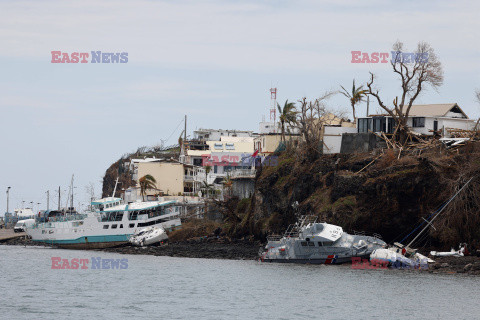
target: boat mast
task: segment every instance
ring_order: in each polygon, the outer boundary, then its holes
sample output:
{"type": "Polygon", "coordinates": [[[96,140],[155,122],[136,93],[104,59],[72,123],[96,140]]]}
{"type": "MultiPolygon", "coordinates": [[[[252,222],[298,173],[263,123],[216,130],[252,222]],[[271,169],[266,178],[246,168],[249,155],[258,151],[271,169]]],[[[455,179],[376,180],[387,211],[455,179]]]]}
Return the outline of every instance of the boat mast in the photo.
{"type": "Polygon", "coordinates": [[[58,211],[60,211],[61,207],[61,188],[59,185],[58,192],[58,211]]]}
{"type": "Polygon", "coordinates": [[[72,173],[71,186],[71,210],[73,210],[74,204],[74,199],[73,201],[74,193],[73,191],[74,187],[73,188],[74,180],[74,176],[72,173]]]}
{"type": "Polygon", "coordinates": [[[471,177],[454,195],[454,196],[449,199],[449,200],[430,221],[427,221],[427,224],[409,244],[407,244],[406,248],[409,248],[419,237],[428,227],[432,225],[432,223],[441,213],[448,205],[453,199],[457,197],[460,192],[469,184],[474,177],[471,177]]]}
{"type": "Polygon", "coordinates": [[[113,199],[115,196],[116,191],[119,178],[117,177],[115,184],[114,190],[112,196],[113,199]]]}

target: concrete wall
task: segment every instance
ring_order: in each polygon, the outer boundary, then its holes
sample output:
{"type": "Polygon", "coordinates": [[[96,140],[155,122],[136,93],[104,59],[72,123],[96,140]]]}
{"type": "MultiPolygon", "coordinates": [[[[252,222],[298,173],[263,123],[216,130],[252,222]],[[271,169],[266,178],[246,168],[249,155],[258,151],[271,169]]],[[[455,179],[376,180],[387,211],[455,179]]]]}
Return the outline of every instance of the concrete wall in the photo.
{"type": "Polygon", "coordinates": [[[342,135],[342,139],[340,153],[345,154],[357,152],[367,152],[372,150],[376,148],[377,142],[377,137],[372,133],[345,133],[342,135]]]}
{"type": "MultiPolygon", "coordinates": [[[[157,188],[161,190],[166,194],[167,192],[171,195],[177,195],[184,192],[184,169],[183,164],[178,163],[162,162],[152,162],[148,163],[138,163],[138,179],[148,174],[152,175],[156,179],[157,183],[157,188]]],[[[150,189],[147,194],[152,194],[157,193],[150,189]]],[[[139,185],[137,179],[137,186],[139,185]]]]}
{"type": "MultiPolygon", "coordinates": [[[[269,154],[274,152],[278,147],[281,141],[281,134],[274,134],[270,135],[263,135],[259,137],[255,138],[255,150],[260,150],[261,155],[262,154],[269,154]]],[[[294,141],[300,139],[300,136],[291,136],[287,134],[286,135],[286,139],[287,143],[290,141],[294,141]]]]}
{"type": "Polygon", "coordinates": [[[323,149],[323,153],[326,154],[340,153],[341,149],[342,139],[342,133],[356,133],[357,131],[356,127],[337,127],[325,126],[324,128],[323,143],[324,141],[323,149]]]}
{"type": "Polygon", "coordinates": [[[254,190],[255,182],[253,179],[233,179],[232,189],[233,195],[237,196],[241,199],[245,198],[249,198],[253,194],[254,190]]]}

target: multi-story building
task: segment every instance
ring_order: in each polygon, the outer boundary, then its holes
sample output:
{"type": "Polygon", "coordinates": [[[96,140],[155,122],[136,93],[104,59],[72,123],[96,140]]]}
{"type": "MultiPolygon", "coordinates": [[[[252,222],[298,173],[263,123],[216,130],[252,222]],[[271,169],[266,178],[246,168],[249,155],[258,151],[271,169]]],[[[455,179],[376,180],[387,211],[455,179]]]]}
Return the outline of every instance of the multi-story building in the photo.
{"type": "MultiPolygon", "coordinates": [[[[425,135],[430,135],[439,134],[443,136],[449,137],[451,131],[458,130],[472,130],[475,124],[475,120],[470,119],[455,102],[450,104],[441,104],[413,105],[410,110],[407,124],[411,131],[425,135]]],[[[393,134],[396,126],[394,119],[389,115],[373,115],[357,119],[357,127],[358,133],[377,132],[383,132],[389,134],[393,134]]]]}
{"type": "Polygon", "coordinates": [[[193,165],[181,163],[175,160],[171,160],[151,158],[145,159],[132,159],[131,164],[132,178],[137,184],[137,195],[139,192],[139,179],[148,174],[155,178],[156,182],[156,189],[148,190],[146,194],[151,196],[155,195],[169,195],[176,196],[185,195],[192,196],[196,194],[200,191],[201,185],[205,175],[205,170],[201,167],[193,165]]]}

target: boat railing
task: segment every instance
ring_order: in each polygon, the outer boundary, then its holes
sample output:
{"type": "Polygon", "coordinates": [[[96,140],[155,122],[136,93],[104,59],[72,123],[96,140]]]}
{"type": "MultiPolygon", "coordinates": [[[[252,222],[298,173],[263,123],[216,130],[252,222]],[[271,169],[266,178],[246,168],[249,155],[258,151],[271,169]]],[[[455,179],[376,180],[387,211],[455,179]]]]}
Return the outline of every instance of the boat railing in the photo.
{"type": "Polygon", "coordinates": [[[268,242],[273,241],[271,242],[279,241],[283,238],[282,237],[281,235],[270,235],[268,236],[267,237],[267,241],[270,241],[268,242]]]}
{"type": "Polygon", "coordinates": [[[353,230],[353,234],[355,235],[368,236],[376,237],[377,238],[382,239],[382,236],[380,234],[374,233],[370,233],[363,231],[359,231],[353,230]]]}
{"type": "Polygon", "coordinates": [[[298,237],[301,230],[309,224],[311,224],[316,223],[317,219],[317,217],[312,215],[304,215],[299,218],[297,222],[288,226],[284,234],[284,237],[288,238],[289,237],[298,237]]]}

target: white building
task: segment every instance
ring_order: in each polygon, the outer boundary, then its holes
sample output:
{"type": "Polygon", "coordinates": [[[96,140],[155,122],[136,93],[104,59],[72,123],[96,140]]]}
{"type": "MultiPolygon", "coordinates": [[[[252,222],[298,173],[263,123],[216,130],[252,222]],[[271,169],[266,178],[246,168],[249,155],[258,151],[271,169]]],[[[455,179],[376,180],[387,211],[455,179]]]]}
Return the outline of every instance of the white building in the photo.
{"type": "Polygon", "coordinates": [[[246,159],[254,153],[254,138],[249,136],[245,137],[221,136],[219,140],[212,140],[204,141],[204,145],[200,148],[187,148],[186,155],[186,162],[193,165],[205,167],[210,166],[211,170],[208,176],[208,183],[218,182],[228,175],[234,175],[234,172],[240,170],[254,170],[253,164],[246,164],[246,159]]]}
{"type": "MultiPolygon", "coordinates": [[[[444,136],[449,137],[449,131],[454,129],[467,130],[472,130],[475,125],[475,120],[470,119],[455,102],[450,104],[440,104],[418,105],[413,105],[410,110],[409,116],[407,120],[407,124],[412,131],[424,135],[432,135],[436,132],[444,136]]],[[[394,133],[395,127],[395,121],[390,115],[372,115],[371,116],[357,119],[357,123],[358,133],[377,132],[394,133]]]]}
{"type": "Polygon", "coordinates": [[[194,140],[211,141],[220,141],[222,137],[253,137],[254,135],[253,131],[232,130],[216,129],[200,129],[194,131],[194,140]]]}

